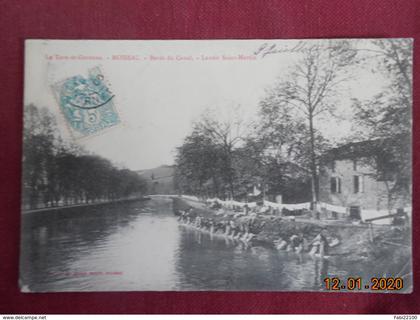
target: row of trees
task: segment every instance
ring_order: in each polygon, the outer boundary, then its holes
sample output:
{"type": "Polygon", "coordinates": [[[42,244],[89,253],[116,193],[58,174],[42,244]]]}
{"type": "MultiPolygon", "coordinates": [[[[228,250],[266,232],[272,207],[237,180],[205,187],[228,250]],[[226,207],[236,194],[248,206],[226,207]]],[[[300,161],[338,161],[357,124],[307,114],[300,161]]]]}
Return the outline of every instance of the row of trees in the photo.
{"type": "Polygon", "coordinates": [[[52,206],[62,204],[85,203],[102,200],[114,200],[144,193],[147,187],[145,182],[136,172],[115,167],[110,161],[99,156],[88,153],[78,146],[64,141],[59,134],[54,116],[45,108],[38,108],[32,104],[25,107],[24,118],[23,149],[23,205],[27,208],[34,208],[52,206]]]}
{"type": "MultiPolygon", "coordinates": [[[[371,41],[354,44],[348,41],[315,42],[298,47],[300,58],[290,73],[266,90],[266,96],[259,102],[259,118],[252,123],[244,123],[237,112],[235,117],[222,120],[209,111],[194,124],[192,132],[178,149],[176,163],[175,182],[179,191],[194,194],[216,195],[220,197],[243,197],[253,185],[259,185],[263,193],[281,194],[289,201],[307,200],[318,201],[318,180],[321,155],[332,145],[315,126],[319,118],[327,115],[332,121],[336,116],[336,106],[355,70],[374,68],[375,72],[381,72],[390,82],[384,83],[383,93],[368,101],[353,100],[354,122],[360,130],[355,129],[353,134],[349,139],[355,141],[374,139],[401,141],[401,135],[409,139],[411,130],[411,70],[411,40],[392,40],[371,41]]],[[[410,140],[385,150],[388,165],[384,171],[393,172],[398,181],[392,188],[409,190],[411,183],[411,171],[410,140]]]]}

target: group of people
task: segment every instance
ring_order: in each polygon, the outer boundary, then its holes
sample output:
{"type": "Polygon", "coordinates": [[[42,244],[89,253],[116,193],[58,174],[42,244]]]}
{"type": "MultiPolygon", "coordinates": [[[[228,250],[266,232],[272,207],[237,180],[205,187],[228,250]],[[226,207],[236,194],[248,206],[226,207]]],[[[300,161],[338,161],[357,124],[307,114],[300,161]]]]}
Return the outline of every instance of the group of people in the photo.
{"type": "MultiPolygon", "coordinates": [[[[182,223],[211,234],[223,236],[232,239],[240,240],[247,243],[252,240],[263,226],[258,224],[258,222],[255,218],[243,219],[233,219],[232,217],[214,218],[201,216],[191,207],[184,211],[182,210],[178,212],[179,214],[178,220],[182,223]]],[[[297,234],[293,234],[289,237],[281,237],[274,242],[276,249],[283,251],[300,253],[305,252],[323,257],[328,255],[330,248],[338,244],[339,240],[334,236],[330,242],[327,230],[325,228],[311,241],[305,238],[303,231],[297,234]]]]}
{"type": "Polygon", "coordinates": [[[304,236],[302,232],[298,234],[299,235],[294,234],[287,239],[281,238],[275,241],[275,247],[279,250],[290,252],[297,252],[295,253],[307,252],[312,255],[317,255],[323,257],[327,256],[329,253],[329,249],[339,244],[339,240],[335,236],[330,242],[328,239],[328,234],[327,229],[324,228],[312,241],[308,241],[304,236]]]}
{"type": "Polygon", "coordinates": [[[218,220],[215,219],[202,217],[195,212],[191,207],[185,211],[181,211],[178,220],[184,224],[190,225],[198,229],[214,234],[222,235],[229,238],[243,241],[248,242],[252,240],[255,235],[254,230],[255,228],[253,219],[249,219],[245,222],[239,222],[229,218],[218,220]]]}
{"type": "Polygon", "coordinates": [[[304,251],[307,251],[308,247],[308,242],[301,232],[299,235],[294,234],[289,238],[281,237],[277,240],[274,243],[276,248],[283,251],[300,253],[304,251]]]}

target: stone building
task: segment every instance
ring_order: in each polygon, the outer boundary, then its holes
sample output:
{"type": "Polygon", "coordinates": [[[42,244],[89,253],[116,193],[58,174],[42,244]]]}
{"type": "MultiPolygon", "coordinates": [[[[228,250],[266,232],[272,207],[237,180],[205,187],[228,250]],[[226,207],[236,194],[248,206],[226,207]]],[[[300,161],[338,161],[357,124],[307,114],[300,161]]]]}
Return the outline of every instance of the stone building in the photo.
{"type": "Polygon", "coordinates": [[[390,150],[386,145],[387,141],[381,140],[371,140],[361,142],[351,143],[332,149],[321,158],[319,181],[319,198],[322,210],[326,214],[336,218],[345,216],[355,219],[365,219],[395,213],[402,210],[411,210],[411,191],[395,193],[393,188],[396,182],[396,173],[388,169],[392,167],[391,156],[386,153],[390,150]]]}

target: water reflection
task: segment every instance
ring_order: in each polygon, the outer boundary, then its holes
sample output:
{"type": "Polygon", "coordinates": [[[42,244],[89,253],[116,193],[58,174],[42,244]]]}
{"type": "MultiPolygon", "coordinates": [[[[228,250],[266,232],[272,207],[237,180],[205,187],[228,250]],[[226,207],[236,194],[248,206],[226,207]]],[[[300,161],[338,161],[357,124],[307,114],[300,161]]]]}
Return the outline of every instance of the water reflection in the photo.
{"type": "Polygon", "coordinates": [[[168,284],[176,287],[175,262],[179,235],[177,223],[173,216],[168,202],[154,202],[150,203],[130,202],[122,204],[69,209],[49,212],[28,214],[23,216],[23,223],[21,261],[21,283],[33,291],[118,290],[161,290],[168,289],[168,284]]]}
{"type": "Polygon", "coordinates": [[[315,267],[315,271],[314,288],[318,288],[320,289],[324,288],[325,284],[324,279],[329,276],[328,273],[329,261],[324,259],[315,259],[314,262],[315,267]]]}
{"type": "Polygon", "coordinates": [[[172,290],[283,290],[295,291],[324,290],[324,277],[366,276],[380,275],[385,270],[390,270],[390,265],[374,263],[369,264],[351,263],[338,259],[330,261],[314,258],[308,255],[276,251],[270,248],[258,247],[250,247],[241,242],[200,232],[194,229],[179,225],[172,212],[170,201],[153,200],[146,202],[134,202],[61,210],[23,215],[21,263],[21,281],[25,288],[34,291],[89,291],[172,290]]]}

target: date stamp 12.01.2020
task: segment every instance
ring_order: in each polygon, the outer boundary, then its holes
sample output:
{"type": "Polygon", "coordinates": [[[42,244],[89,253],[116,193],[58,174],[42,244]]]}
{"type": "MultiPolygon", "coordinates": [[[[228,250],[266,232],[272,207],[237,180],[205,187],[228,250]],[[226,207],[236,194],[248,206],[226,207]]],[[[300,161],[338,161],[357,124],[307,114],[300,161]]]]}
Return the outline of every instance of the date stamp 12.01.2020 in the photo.
{"type": "Polygon", "coordinates": [[[75,138],[81,138],[95,134],[103,130],[114,126],[120,123],[120,118],[114,103],[114,95],[111,89],[99,67],[95,67],[88,70],[88,76],[86,77],[80,75],[76,75],[59,82],[53,85],[53,90],[59,104],[59,106],[75,138]]]}

